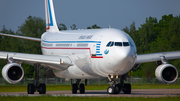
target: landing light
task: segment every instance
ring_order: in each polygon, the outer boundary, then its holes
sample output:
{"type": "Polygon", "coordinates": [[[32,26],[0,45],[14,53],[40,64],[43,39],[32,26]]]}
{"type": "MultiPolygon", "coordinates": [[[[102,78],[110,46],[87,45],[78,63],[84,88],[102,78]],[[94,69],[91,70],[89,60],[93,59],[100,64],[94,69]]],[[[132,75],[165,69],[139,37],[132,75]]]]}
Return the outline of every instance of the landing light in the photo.
{"type": "Polygon", "coordinates": [[[61,63],[64,63],[64,61],[61,61],[61,63]]]}
{"type": "Polygon", "coordinates": [[[113,75],[111,75],[111,78],[113,78],[113,75]]]}

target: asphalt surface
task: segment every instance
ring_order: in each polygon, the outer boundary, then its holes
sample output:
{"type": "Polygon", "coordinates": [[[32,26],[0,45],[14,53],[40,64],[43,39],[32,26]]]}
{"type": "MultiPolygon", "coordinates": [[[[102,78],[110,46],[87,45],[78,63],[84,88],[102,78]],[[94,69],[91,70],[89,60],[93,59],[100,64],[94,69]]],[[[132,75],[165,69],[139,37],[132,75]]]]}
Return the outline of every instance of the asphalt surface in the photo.
{"type": "MultiPolygon", "coordinates": [[[[118,94],[108,94],[106,90],[86,90],[85,94],[80,94],[79,92],[76,94],[72,94],[72,92],[70,91],[47,91],[44,95],[57,96],[70,96],[87,97],[168,97],[166,96],[174,97],[179,96],[180,98],[180,89],[132,89],[132,90],[131,94],[125,94],[122,92],[121,92],[118,94]]],[[[27,92],[0,92],[0,96],[43,96],[43,95],[38,93],[39,92],[35,92],[35,94],[27,94],[27,92]]]]}

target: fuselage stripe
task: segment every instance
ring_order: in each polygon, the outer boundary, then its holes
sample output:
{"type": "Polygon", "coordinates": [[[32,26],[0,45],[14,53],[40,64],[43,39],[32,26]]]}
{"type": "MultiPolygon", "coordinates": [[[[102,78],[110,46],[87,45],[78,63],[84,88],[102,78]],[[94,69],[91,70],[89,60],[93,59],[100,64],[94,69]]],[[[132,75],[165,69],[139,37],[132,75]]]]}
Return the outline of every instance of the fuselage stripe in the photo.
{"type": "Polygon", "coordinates": [[[41,48],[48,49],[88,49],[90,54],[91,58],[103,58],[102,54],[95,54],[98,56],[91,56],[91,49],[89,48],[69,48],[57,47],[45,47],[41,46],[41,48]]]}
{"type": "Polygon", "coordinates": [[[42,40],[43,42],[50,43],[101,43],[101,41],[48,41],[42,40]]]}

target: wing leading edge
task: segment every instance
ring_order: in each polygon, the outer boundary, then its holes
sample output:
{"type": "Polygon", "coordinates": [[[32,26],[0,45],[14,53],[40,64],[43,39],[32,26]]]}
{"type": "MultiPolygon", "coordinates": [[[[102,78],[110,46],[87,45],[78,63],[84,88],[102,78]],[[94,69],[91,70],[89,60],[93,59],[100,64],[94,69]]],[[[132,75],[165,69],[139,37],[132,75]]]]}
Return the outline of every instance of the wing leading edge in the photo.
{"type": "Polygon", "coordinates": [[[167,60],[176,59],[180,59],[180,51],[173,51],[169,52],[165,52],[155,53],[145,54],[137,55],[136,65],[137,64],[148,62],[159,61],[163,59],[161,58],[165,58],[167,60]]]}
{"type": "Polygon", "coordinates": [[[40,66],[48,67],[52,69],[60,70],[64,70],[68,68],[68,67],[73,65],[73,64],[70,58],[68,57],[70,56],[52,56],[46,55],[30,54],[19,53],[11,52],[0,52],[0,59],[5,59],[9,62],[14,63],[12,62],[16,62],[20,64],[22,63],[26,63],[32,65],[37,64],[37,63],[42,65],[40,66]]]}

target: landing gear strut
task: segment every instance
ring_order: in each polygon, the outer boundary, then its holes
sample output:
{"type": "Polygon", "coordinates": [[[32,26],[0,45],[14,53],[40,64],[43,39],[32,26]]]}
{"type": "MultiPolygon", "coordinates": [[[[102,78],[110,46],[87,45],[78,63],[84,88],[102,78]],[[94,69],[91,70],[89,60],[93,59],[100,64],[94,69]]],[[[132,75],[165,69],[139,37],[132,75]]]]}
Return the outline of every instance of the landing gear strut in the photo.
{"type": "Polygon", "coordinates": [[[107,92],[110,94],[119,94],[121,90],[122,92],[123,90],[124,94],[131,94],[131,84],[127,83],[124,83],[124,80],[126,80],[126,74],[120,77],[120,83],[117,83],[117,79],[119,79],[114,77],[112,78],[111,79],[111,86],[108,87],[107,92]]]}
{"type": "MultiPolygon", "coordinates": [[[[77,90],[81,91],[80,92],[80,94],[84,94],[85,92],[85,87],[83,83],[79,84],[81,80],[82,79],[78,79],[77,78],[76,83],[72,84],[72,92],[73,94],[77,94],[77,90]]],[[[85,80],[85,84],[87,85],[87,80],[85,80]]],[[[72,83],[72,80],[71,81],[72,83]]]]}
{"type": "Polygon", "coordinates": [[[35,91],[36,93],[36,91],[40,93],[38,94],[46,94],[46,85],[43,83],[39,83],[39,76],[40,64],[36,64],[34,65],[35,67],[35,84],[30,83],[32,84],[28,84],[27,90],[28,94],[34,94],[35,91]]]}

